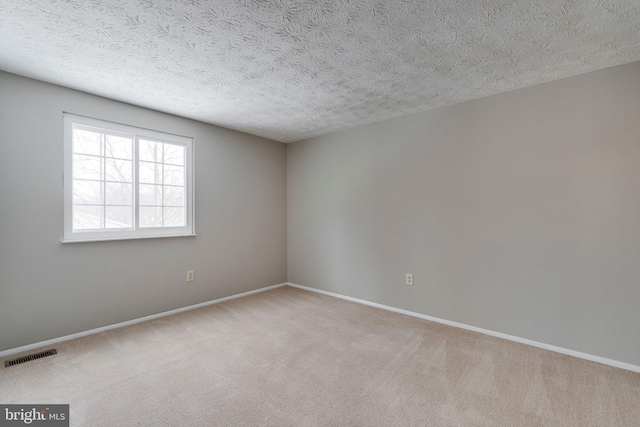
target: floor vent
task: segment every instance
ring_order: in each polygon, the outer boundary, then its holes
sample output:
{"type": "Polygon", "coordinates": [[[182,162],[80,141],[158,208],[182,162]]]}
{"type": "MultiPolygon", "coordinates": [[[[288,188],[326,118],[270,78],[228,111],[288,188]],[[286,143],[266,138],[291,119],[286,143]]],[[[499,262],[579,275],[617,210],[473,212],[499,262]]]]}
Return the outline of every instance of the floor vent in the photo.
{"type": "Polygon", "coordinates": [[[4,362],[5,368],[15,365],[24,363],[33,360],[57,354],[57,351],[54,349],[43,351],[44,352],[35,353],[18,358],[12,360],[8,360],[4,362]]]}

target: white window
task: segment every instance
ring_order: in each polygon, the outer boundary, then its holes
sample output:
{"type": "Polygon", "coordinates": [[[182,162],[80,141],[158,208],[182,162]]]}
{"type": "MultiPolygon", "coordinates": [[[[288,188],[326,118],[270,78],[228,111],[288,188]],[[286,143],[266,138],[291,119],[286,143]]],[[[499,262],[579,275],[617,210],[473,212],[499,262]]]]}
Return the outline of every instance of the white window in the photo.
{"type": "Polygon", "coordinates": [[[193,204],[193,140],[190,138],[64,113],[64,242],[190,235],[194,235],[193,204]]]}

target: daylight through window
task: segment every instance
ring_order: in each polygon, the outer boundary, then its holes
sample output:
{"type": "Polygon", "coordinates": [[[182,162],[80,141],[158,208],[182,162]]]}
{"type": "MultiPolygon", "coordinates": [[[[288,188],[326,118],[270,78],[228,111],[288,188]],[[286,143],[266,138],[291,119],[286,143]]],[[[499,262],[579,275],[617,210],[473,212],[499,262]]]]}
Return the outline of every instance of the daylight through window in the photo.
{"type": "Polygon", "coordinates": [[[64,114],[65,151],[65,218],[64,241],[103,240],[193,234],[192,159],[193,139],[69,114],[64,114]]]}

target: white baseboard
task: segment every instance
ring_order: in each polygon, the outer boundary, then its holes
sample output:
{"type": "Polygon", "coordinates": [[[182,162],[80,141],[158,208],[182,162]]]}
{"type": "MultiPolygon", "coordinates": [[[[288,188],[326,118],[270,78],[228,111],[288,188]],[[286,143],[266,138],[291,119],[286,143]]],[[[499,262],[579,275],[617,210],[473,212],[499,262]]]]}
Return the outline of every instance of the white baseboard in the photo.
{"type": "Polygon", "coordinates": [[[213,300],[168,311],[135,319],[115,324],[89,330],[23,346],[11,349],[0,351],[0,357],[4,357],[42,347],[54,345],[69,340],[99,333],[113,329],[119,328],[150,320],[175,314],[226,301],[285,286],[289,283],[282,283],[234,295],[213,300]]]}
{"type": "Polygon", "coordinates": [[[334,297],[366,305],[427,320],[467,330],[524,344],[591,361],[631,371],[640,373],[640,366],[605,358],[576,351],[515,336],[472,326],[426,315],[376,303],[322,290],[296,284],[289,282],[289,286],[334,297]]]}

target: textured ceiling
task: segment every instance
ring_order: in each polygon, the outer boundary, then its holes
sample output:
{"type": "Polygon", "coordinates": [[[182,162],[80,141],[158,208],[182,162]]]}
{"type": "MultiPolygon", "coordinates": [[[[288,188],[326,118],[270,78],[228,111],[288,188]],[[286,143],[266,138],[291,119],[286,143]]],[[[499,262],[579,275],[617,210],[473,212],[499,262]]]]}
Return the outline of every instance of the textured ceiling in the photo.
{"type": "Polygon", "coordinates": [[[569,76],[640,60],[640,1],[577,0],[573,1],[489,0],[372,1],[360,0],[179,0],[0,0],[0,69],[68,87],[285,142],[289,142],[569,76]]]}

